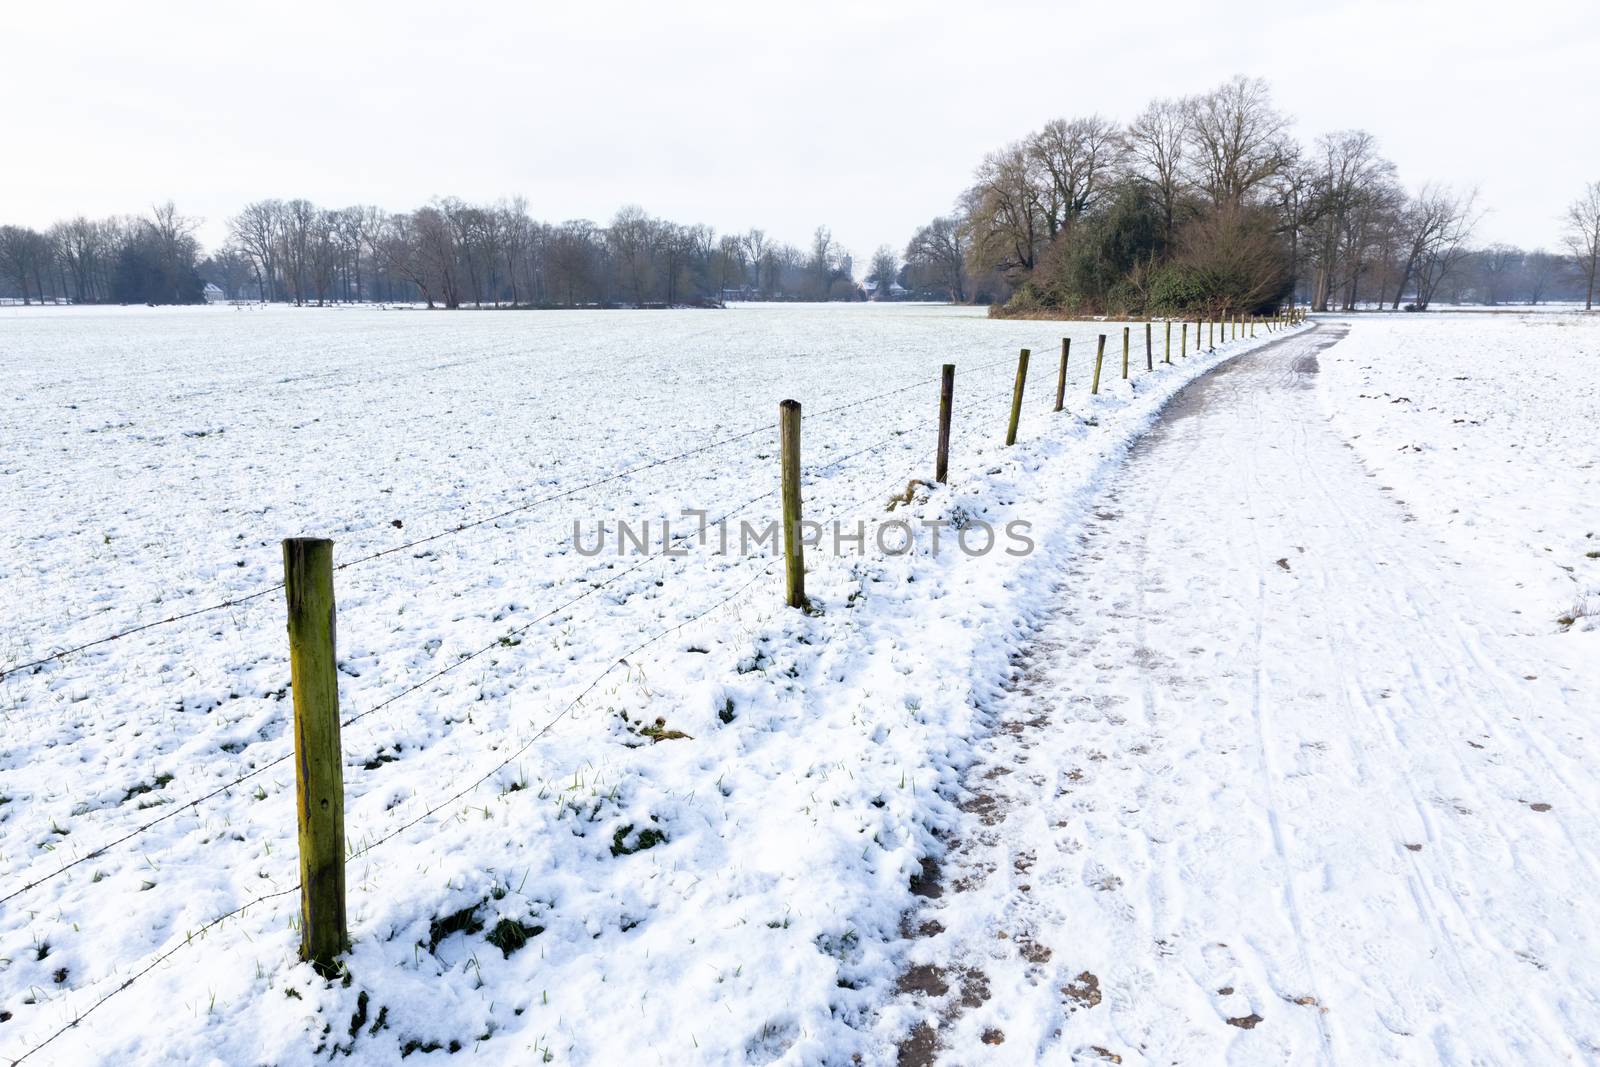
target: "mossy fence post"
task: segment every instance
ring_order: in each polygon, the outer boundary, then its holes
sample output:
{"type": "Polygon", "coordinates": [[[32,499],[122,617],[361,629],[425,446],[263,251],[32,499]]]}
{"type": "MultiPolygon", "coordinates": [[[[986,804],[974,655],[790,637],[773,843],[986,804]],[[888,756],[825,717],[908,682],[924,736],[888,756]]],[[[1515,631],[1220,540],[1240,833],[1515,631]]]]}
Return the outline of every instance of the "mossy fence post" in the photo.
{"type": "Polygon", "coordinates": [[[1168,319],[1165,326],[1164,362],[1170,365],[1172,362],[1171,358],[1172,322],[1168,319]]]}
{"type": "Polygon", "coordinates": [[[1068,370],[1070,350],[1070,338],[1063,338],[1062,342],[1058,378],[1058,385],[1054,410],[1058,412],[1063,411],[1068,370]]]}
{"type": "Polygon", "coordinates": [[[1181,325],[1181,345],[1180,354],[1181,358],[1187,359],[1187,321],[1181,325]]]}
{"type": "Polygon", "coordinates": [[[1129,376],[1130,340],[1130,327],[1125,326],[1123,333],[1122,360],[1122,377],[1125,381],[1129,376]]]}
{"type": "Polygon", "coordinates": [[[1098,336],[1097,352],[1093,374],[1091,391],[1092,395],[1098,395],[1106,341],[1106,335],[1102,334],[1098,336]]]}
{"type": "Polygon", "coordinates": [[[1030,354],[1030,350],[1025,348],[1020,351],[1005,445],[1012,446],[1016,442],[1030,354]]]}
{"type": "Polygon", "coordinates": [[[1153,339],[1152,335],[1153,327],[1151,323],[1147,321],[1145,334],[1147,363],[1147,372],[1154,371],[1153,350],[1153,339]]]}
{"type": "Polygon", "coordinates": [[[282,541],[291,679],[302,924],[300,955],[326,977],[335,971],[335,960],[348,946],[345,892],[345,845],[341,741],[336,657],[336,617],[333,587],[332,540],[293,537],[282,541]]]}
{"type": "Polygon", "coordinates": [[[947,483],[949,451],[955,372],[955,364],[945,364],[942,368],[940,398],[935,481],[940,484],[947,483]]]}
{"type": "Polygon", "coordinates": [[[782,519],[786,582],[786,602],[789,607],[803,609],[807,606],[804,585],[805,573],[800,529],[801,517],[800,461],[802,408],[800,402],[787,398],[779,404],[782,519]]]}

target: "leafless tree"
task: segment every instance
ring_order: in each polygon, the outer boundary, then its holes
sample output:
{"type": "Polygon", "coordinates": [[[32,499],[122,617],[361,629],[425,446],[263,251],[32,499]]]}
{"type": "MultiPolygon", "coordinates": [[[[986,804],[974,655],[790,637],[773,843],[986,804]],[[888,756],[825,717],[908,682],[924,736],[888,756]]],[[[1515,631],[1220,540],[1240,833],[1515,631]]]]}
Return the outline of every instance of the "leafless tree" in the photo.
{"type": "Polygon", "coordinates": [[[875,285],[875,299],[884,300],[891,296],[891,289],[896,283],[900,266],[898,257],[888,245],[880,245],[873,254],[870,261],[868,273],[865,280],[875,285]]]}
{"type": "MultiPolygon", "coordinates": [[[[24,305],[31,303],[29,286],[31,277],[36,274],[36,257],[40,243],[38,233],[28,228],[11,225],[0,227],[0,272],[13,281],[20,292],[24,305]]],[[[41,303],[45,299],[40,288],[39,293],[41,303]]]]}
{"type": "Polygon", "coordinates": [[[181,215],[171,200],[154,206],[147,222],[155,239],[157,252],[161,266],[174,285],[173,297],[175,302],[181,302],[183,297],[177,286],[181,267],[187,263],[192,264],[198,248],[193,235],[198,227],[200,220],[181,215]]]}
{"type": "Polygon", "coordinates": [[[1589,183],[1580,197],[1568,207],[1564,241],[1586,283],[1585,310],[1593,310],[1598,273],[1600,273],[1600,181],[1589,183]]]}
{"type": "Polygon", "coordinates": [[[1540,248],[1528,253],[1523,259],[1523,290],[1528,304],[1537,306],[1566,266],[1560,257],[1540,248]]]}
{"type": "Polygon", "coordinates": [[[632,302],[636,305],[643,305],[653,279],[652,271],[657,237],[657,223],[638,205],[628,205],[618,211],[607,231],[607,243],[618,262],[625,288],[632,294],[632,302]]]}
{"type": "Polygon", "coordinates": [[[1318,218],[1314,252],[1315,272],[1312,297],[1314,309],[1325,312],[1342,273],[1348,281],[1347,304],[1354,302],[1353,293],[1363,269],[1368,230],[1375,210],[1382,204],[1384,188],[1393,182],[1395,166],[1378,154],[1376,138],[1366,131],[1348,130],[1319,136],[1315,146],[1315,193],[1318,218]]]}
{"type": "Polygon", "coordinates": [[[1189,160],[1195,185],[1204,190],[1215,207],[1239,207],[1245,204],[1255,190],[1274,176],[1282,167],[1288,154],[1288,119],[1272,106],[1269,85],[1262,79],[1238,75],[1224,85],[1186,101],[1189,160]]]}
{"type": "Polygon", "coordinates": [[[730,283],[733,279],[746,277],[747,257],[744,242],[739,235],[725,235],[719,240],[713,263],[713,276],[715,280],[715,296],[719,299],[731,288],[730,283]]]}
{"type": "Polygon", "coordinates": [[[1189,139],[1189,108],[1180,100],[1160,99],[1151,102],[1129,126],[1126,133],[1127,161],[1133,174],[1150,187],[1162,212],[1164,223],[1164,239],[1169,245],[1174,238],[1179,199],[1184,187],[1184,152],[1189,139]]]}
{"type": "MultiPolygon", "coordinates": [[[[751,229],[741,238],[753,273],[751,282],[753,289],[759,293],[766,291],[763,287],[761,269],[767,257],[769,243],[765,232],[760,229],[751,229]]],[[[771,286],[770,276],[766,285],[771,286]]]]}
{"type": "Polygon", "coordinates": [[[1416,283],[1416,307],[1427,309],[1439,285],[1461,261],[1468,250],[1467,243],[1478,221],[1475,190],[1461,196],[1444,186],[1429,184],[1422,187],[1405,209],[1402,225],[1402,259],[1392,305],[1397,310],[1408,284],[1416,283]]]}
{"type": "Polygon", "coordinates": [[[1039,189],[1033,178],[1030,156],[1024,144],[1016,144],[987,155],[976,172],[974,185],[965,196],[965,208],[972,234],[971,249],[979,271],[993,269],[1009,274],[1019,274],[1033,271],[1047,226],[1039,189]]]}
{"type": "Polygon", "coordinates": [[[962,225],[952,217],[938,217],[916,231],[907,247],[905,259],[918,274],[932,281],[934,285],[945,289],[950,300],[959,303],[966,301],[966,269],[967,248],[962,225]]]}
{"type": "Polygon", "coordinates": [[[1025,144],[1025,161],[1034,170],[1035,199],[1040,207],[1048,241],[1053,240],[1098,203],[1123,157],[1124,147],[1121,133],[1116,124],[1097,115],[1068,120],[1056,118],[1028,138],[1025,144]]]}

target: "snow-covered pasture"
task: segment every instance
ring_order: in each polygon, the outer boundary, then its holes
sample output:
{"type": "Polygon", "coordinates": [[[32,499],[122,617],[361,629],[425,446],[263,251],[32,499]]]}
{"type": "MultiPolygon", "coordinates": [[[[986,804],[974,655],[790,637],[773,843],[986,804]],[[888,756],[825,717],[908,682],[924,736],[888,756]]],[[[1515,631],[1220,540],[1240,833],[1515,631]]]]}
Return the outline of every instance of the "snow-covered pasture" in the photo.
{"type": "Polygon", "coordinates": [[[351,938],[348,981],[323,982],[294,958],[298,907],[283,598],[276,591],[0,678],[0,1055],[18,1056],[92,1009],[35,1058],[46,1063],[312,1063],[343,1047],[357,1063],[469,1048],[497,1063],[892,1059],[859,1025],[892,989],[908,880],[955,814],[949,797],[1017,648],[1047,605],[1051,570],[1090,491],[1180,383],[1245,344],[1145,373],[1137,326],[1132,385],[1120,381],[1120,324],[992,321],[969,309],[900,306],[740,307],[726,312],[444,313],[366,309],[9,309],[0,315],[6,418],[0,428],[1,671],[130,628],[274,586],[283,536],[332,536],[341,563],[443,533],[336,573],[344,743],[351,938]],[[951,483],[892,517],[1032,523],[1033,557],[919,551],[900,557],[812,554],[812,616],[781,608],[781,573],[769,556],[583,556],[571,548],[573,521],[661,518],[692,507],[764,522],[776,515],[776,402],[802,400],[807,517],[883,518],[890,494],[931,475],[939,365],[958,369],[951,483]],[[1018,347],[1035,352],[1018,448],[1000,445],[1018,347]],[[1073,340],[1067,413],[1051,412],[1062,335],[1073,340]],[[1100,398],[1087,396],[1096,333],[1111,333],[1100,398]]]}
{"type": "Polygon", "coordinates": [[[1538,636],[1562,629],[1600,630],[1600,511],[1595,492],[1600,475],[1600,314],[1554,314],[1543,311],[1354,317],[1349,339],[1327,352],[1322,375],[1324,406],[1375,476],[1482,577],[1483,593],[1504,603],[1509,631],[1538,636]]]}

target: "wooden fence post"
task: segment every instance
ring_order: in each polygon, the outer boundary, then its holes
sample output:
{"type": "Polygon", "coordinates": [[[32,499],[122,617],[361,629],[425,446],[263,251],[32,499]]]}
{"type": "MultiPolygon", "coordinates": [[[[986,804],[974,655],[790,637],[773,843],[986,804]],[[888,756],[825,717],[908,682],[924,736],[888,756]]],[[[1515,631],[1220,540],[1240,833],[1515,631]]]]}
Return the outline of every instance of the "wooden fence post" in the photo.
{"type": "Polygon", "coordinates": [[[1147,321],[1146,328],[1146,344],[1147,366],[1147,372],[1153,371],[1154,367],[1153,360],[1152,324],[1147,321]]]}
{"type": "Polygon", "coordinates": [[[1129,376],[1130,336],[1130,327],[1125,326],[1123,340],[1122,377],[1125,381],[1129,376]]]}
{"type": "Polygon", "coordinates": [[[1070,351],[1070,338],[1063,338],[1062,342],[1056,399],[1054,410],[1058,412],[1063,410],[1070,351]]]}
{"type": "Polygon", "coordinates": [[[942,374],[939,409],[939,421],[936,463],[936,482],[943,485],[947,482],[949,450],[955,370],[955,364],[945,364],[942,368],[942,374]]]}
{"type": "Polygon", "coordinates": [[[1025,348],[1020,351],[1009,422],[1005,443],[1009,447],[1015,444],[1019,425],[1021,409],[1030,354],[1030,350],[1025,348]]]}
{"type": "Polygon", "coordinates": [[[1098,336],[1098,343],[1096,359],[1093,375],[1091,392],[1093,396],[1098,394],[1106,340],[1106,335],[1102,334],[1098,336]]]}
{"type": "Polygon", "coordinates": [[[799,401],[787,399],[779,404],[780,438],[781,493],[786,582],[786,603],[790,608],[806,609],[807,603],[804,586],[805,572],[800,528],[801,516],[800,458],[802,409],[799,401]]]}
{"type": "Polygon", "coordinates": [[[302,919],[300,955],[326,977],[336,972],[335,961],[348,947],[345,893],[345,846],[342,765],[337,669],[335,655],[336,630],[331,539],[292,538],[282,541],[291,679],[302,919]]]}
{"type": "Polygon", "coordinates": [[[1215,325],[1214,320],[1208,317],[1206,324],[1207,330],[1207,341],[1208,351],[1214,351],[1215,347],[1214,338],[1215,325]]]}
{"type": "Polygon", "coordinates": [[[1164,363],[1171,365],[1171,320],[1168,319],[1165,326],[1165,340],[1164,363]]]}
{"type": "Polygon", "coordinates": [[[1187,321],[1181,325],[1181,349],[1180,354],[1182,358],[1186,359],[1187,353],[1187,321]]]}

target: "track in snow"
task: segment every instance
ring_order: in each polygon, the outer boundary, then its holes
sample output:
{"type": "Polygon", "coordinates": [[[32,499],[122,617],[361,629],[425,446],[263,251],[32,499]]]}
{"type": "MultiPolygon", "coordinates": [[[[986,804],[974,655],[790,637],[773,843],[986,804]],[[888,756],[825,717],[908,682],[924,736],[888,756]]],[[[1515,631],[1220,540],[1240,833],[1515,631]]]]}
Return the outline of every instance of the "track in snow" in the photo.
{"type": "Polygon", "coordinates": [[[1512,629],[1474,598],[1473,577],[1371,477],[1317,407],[1317,354],[1344,336],[1345,326],[1325,326],[1228,363],[1182,392],[1101,498],[1057,593],[1059,611],[1041,632],[982,760],[967,776],[966,815],[940,871],[930,865],[923,908],[907,920],[912,963],[884,1025],[903,1032],[899,1062],[1555,1063],[1600,1057],[1600,909],[1591,905],[1600,865],[1600,803],[1582,686],[1588,665],[1551,660],[1551,645],[1503,636],[1512,629]]]}

